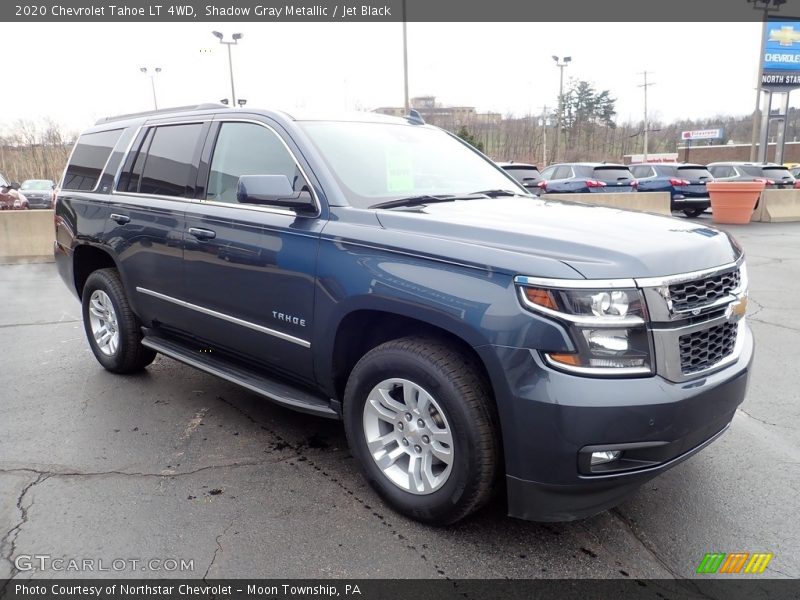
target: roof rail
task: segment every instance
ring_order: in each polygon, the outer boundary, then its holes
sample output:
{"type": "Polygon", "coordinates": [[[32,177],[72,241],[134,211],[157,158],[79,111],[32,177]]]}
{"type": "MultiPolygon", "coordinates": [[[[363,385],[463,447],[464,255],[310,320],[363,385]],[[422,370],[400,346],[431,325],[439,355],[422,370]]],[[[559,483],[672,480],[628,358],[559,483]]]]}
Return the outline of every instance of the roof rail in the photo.
{"type": "Polygon", "coordinates": [[[412,124],[425,125],[425,122],[418,110],[411,108],[408,114],[405,118],[412,124]]]}
{"type": "Polygon", "coordinates": [[[155,116],[155,115],[186,111],[197,110],[222,109],[229,108],[224,105],[215,103],[203,103],[203,104],[183,106],[132,113],[118,115],[101,118],[96,121],[95,125],[139,117],[155,116]]]}

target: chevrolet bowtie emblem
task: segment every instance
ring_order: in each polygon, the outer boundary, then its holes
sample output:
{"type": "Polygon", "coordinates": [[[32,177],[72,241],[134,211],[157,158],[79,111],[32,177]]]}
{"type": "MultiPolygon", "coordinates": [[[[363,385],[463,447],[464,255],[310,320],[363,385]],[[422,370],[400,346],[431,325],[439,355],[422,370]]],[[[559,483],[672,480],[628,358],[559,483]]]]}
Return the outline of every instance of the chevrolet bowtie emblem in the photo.
{"type": "Polygon", "coordinates": [[[780,46],[791,46],[796,42],[800,42],[800,31],[796,31],[793,26],[785,26],[778,29],[774,29],[770,32],[769,41],[772,42],[778,42],[780,46]]]}

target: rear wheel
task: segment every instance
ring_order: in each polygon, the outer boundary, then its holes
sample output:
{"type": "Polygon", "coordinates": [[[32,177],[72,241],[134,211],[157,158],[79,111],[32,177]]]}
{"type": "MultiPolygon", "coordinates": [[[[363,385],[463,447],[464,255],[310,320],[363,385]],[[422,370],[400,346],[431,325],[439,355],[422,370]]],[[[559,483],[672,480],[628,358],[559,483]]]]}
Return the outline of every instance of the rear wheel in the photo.
{"type": "Polygon", "coordinates": [[[414,337],[391,341],[378,346],[363,357],[352,371],[346,387],[344,406],[345,426],[350,447],[368,481],[384,499],[398,511],[420,521],[442,525],[458,521],[476,510],[489,500],[498,471],[500,450],[495,411],[487,383],[469,359],[454,346],[431,338],[414,337]]]}
{"type": "Polygon", "coordinates": [[[102,269],[94,272],[88,277],[82,293],[82,311],[85,331],[92,351],[100,364],[108,370],[117,373],[129,373],[139,371],[151,363],[156,356],[155,352],[141,345],[141,324],[129,305],[117,269],[102,269]]]}

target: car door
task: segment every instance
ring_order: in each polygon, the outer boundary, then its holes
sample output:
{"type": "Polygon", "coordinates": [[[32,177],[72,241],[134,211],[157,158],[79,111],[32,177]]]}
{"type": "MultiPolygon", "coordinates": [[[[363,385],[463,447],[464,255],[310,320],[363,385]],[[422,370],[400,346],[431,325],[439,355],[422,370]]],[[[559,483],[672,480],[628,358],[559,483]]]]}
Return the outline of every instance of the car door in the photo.
{"type": "Polygon", "coordinates": [[[180,303],[182,292],[184,210],[194,192],[193,187],[197,170],[196,166],[206,132],[210,126],[210,118],[208,122],[194,121],[144,125],[134,139],[111,198],[110,213],[105,232],[107,243],[114,249],[128,294],[137,313],[146,324],[157,323],[166,328],[182,330],[191,326],[191,314],[180,303]]]}
{"type": "Polygon", "coordinates": [[[262,205],[240,204],[237,199],[238,178],[243,175],[286,175],[296,190],[314,192],[302,166],[278,126],[259,119],[223,119],[214,123],[203,151],[196,200],[187,208],[184,238],[185,247],[183,280],[186,300],[196,313],[193,334],[211,347],[302,380],[313,381],[311,339],[317,249],[324,220],[318,215],[299,215],[295,211],[262,205]]]}

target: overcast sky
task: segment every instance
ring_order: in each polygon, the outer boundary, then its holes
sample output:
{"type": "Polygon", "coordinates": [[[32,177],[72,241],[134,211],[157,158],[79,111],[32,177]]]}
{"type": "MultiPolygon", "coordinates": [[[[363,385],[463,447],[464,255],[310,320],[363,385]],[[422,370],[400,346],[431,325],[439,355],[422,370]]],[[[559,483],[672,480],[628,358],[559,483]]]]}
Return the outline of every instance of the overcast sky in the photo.
{"type": "MultiPolygon", "coordinates": [[[[253,23],[99,24],[18,23],[3,30],[3,75],[6,91],[0,104],[0,131],[7,130],[17,120],[49,117],[71,129],[82,129],[101,116],[152,109],[150,79],[140,73],[140,66],[162,68],[155,81],[159,107],[215,102],[230,95],[227,53],[210,31],[245,34],[233,51],[236,96],[247,99],[249,107],[327,109],[366,109],[403,104],[401,23],[253,23]]],[[[434,94],[443,104],[476,106],[481,111],[523,114],[557,103],[558,73],[551,55],[571,55],[572,61],[564,77],[589,80],[617,98],[618,121],[642,118],[641,70],[652,71],[649,101],[651,116],[665,120],[747,114],[753,110],[760,37],[759,23],[450,23],[408,23],[410,96],[434,94]]]]}

